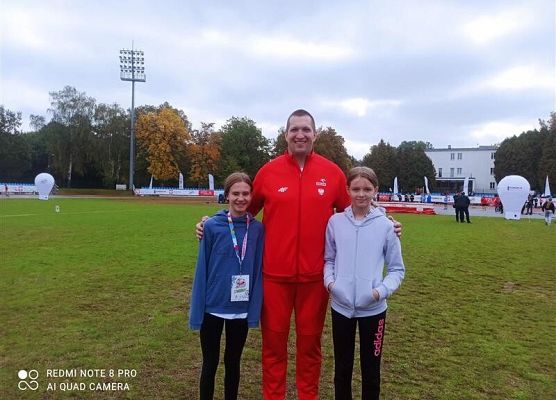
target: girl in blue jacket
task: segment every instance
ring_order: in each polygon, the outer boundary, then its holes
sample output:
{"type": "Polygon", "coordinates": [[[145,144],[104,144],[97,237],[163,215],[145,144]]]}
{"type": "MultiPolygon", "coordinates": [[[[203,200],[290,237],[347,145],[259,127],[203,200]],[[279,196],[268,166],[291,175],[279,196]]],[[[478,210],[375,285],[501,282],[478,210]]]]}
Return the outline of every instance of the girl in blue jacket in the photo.
{"type": "Polygon", "coordinates": [[[224,196],[229,202],[229,210],[222,210],[204,223],[204,235],[201,239],[192,292],[189,325],[192,330],[200,330],[200,338],[203,360],[200,382],[200,400],[213,399],[215,375],[219,361],[221,335],[225,325],[226,339],[224,358],[225,369],[224,390],[224,399],[237,399],[240,376],[240,361],[249,328],[258,327],[262,302],[262,281],[263,225],[247,212],[252,193],[252,182],[246,174],[237,172],[230,175],[225,181],[224,196]]]}
{"type": "Polygon", "coordinates": [[[373,170],[366,167],[356,167],[349,172],[347,182],[352,205],[343,212],[333,215],[329,220],[326,233],[325,254],[324,283],[331,296],[332,321],[335,367],[334,383],[335,387],[335,399],[352,399],[352,390],[351,386],[353,369],[356,329],[359,325],[361,371],[362,377],[362,400],[379,399],[380,389],[380,366],[383,340],[385,334],[386,300],[399,286],[404,277],[405,269],[402,257],[400,242],[383,210],[373,205],[373,199],[378,190],[378,179],[373,170]],[[383,276],[385,263],[387,267],[387,274],[383,276]]]}

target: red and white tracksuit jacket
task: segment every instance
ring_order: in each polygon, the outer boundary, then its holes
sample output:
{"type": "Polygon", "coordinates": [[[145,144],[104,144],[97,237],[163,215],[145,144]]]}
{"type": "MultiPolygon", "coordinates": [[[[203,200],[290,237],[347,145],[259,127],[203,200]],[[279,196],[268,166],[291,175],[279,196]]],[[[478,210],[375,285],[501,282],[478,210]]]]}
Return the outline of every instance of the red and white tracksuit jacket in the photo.
{"type": "Polygon", "coordinates": [[[289,154],[282,155],[263,166],[255,176],[252,202],[249,210],[255,215],[264,207],[263,222],[265,229],[265,240],[263,262],[263,279],[264,293],[261,323],[263,342],[263,393],[265,399],[283,399],[285,395],[287,364],[287,342],[292,309],[295,309],[297,338],[296,365],[296,377],[299,400],[318,398],[318,385],[321,364],[320,339],[324,323],[328,298],[322,282],[323,278],[325,233],[328,221],[334,210],[341,211],[350,204],[345,175],[336,164],[317,154],[311,153],[306,159],[303,171],[299,167],[297,161],[289,154]]]}

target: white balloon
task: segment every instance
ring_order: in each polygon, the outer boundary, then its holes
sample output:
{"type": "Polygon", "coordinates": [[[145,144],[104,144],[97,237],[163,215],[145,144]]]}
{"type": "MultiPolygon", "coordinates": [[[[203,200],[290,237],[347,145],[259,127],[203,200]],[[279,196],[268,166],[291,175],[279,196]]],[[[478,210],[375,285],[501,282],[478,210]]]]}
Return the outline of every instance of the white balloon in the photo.
{"type": "Polygon", "coordinates": [[[35,186],[39,193],[39,200],[48,200],[49,195],[54,185],[54,179],[51,174],[45,173],[39,173],[35,178],[35,186]]]}
{"type": "Polygon", "coordinates": [[[503,206],[505,220],[519,220],[521,217],[521,211],[530,191],[530,184],[524,177],[516,175],[510,175],[503,178],[498,184],[498,188],[497,190],[503,206]]]}

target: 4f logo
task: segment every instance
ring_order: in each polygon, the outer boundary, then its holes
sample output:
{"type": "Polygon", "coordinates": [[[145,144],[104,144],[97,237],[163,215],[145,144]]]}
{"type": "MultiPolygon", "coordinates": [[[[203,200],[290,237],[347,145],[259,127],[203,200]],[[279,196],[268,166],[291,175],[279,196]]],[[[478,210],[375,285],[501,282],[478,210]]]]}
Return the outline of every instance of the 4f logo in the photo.
{"type": "Polygon", "coordinates": [[[39,385],[37,380],[39,375],[38,371],[33,369],[28,371],[24,370],[20,370],[18,373],[18,377],[20,380],[17,387],[21,390],[37,390],[39,385]]]}

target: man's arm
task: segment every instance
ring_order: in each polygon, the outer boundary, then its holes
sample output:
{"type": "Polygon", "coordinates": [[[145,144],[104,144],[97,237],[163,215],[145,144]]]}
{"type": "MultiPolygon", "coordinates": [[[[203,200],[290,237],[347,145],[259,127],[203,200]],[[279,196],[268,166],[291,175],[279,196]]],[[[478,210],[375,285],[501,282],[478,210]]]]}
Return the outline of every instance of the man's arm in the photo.
{"type": "Polygon", "coordinates": [[[396,234],[398,238],[401,238],[402,234],[402,226],[403,226],[399,221],[395,220],[392,216],[388,216],[388,220],[389,219],[392,221],[394,229],[394,233],[396,234]]]}
{"type": "Polygon", "coordinates": [[[202,240],[204,231],[204,222],[210,217],[206,216],[203,216],[200,222],[196,224],[195,228],[195,232],[196,238],[200,241],[202,240]]]}

